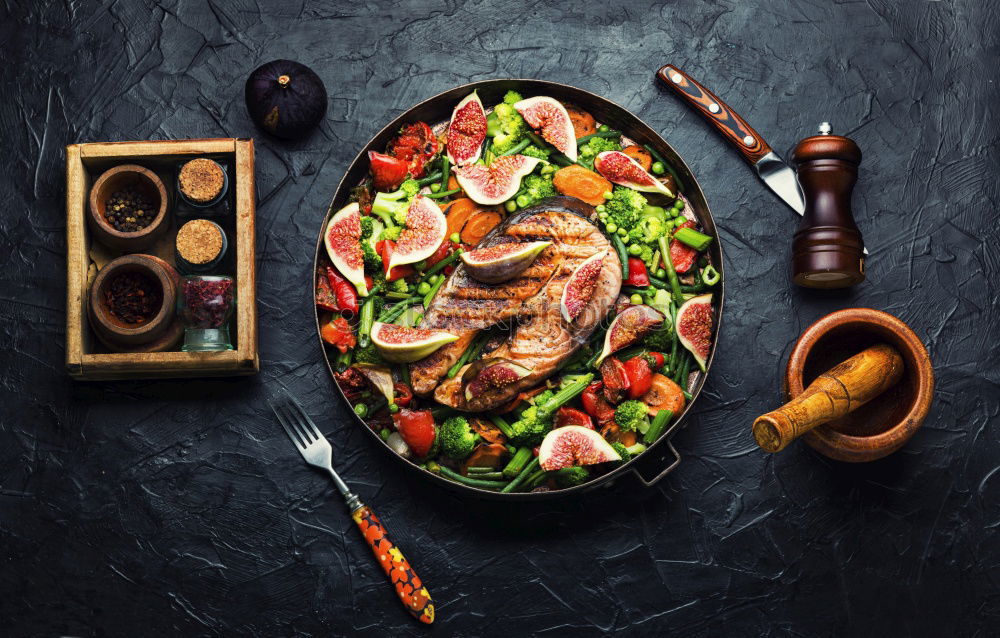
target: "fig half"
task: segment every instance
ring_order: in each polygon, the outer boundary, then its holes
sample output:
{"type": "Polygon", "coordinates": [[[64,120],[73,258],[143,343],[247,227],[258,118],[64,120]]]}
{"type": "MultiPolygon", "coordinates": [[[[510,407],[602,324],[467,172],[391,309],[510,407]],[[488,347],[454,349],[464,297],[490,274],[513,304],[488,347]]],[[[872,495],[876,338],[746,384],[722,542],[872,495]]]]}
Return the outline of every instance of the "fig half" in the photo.
{"type": "Polygon", "coordinates": [[[490,206],[502,203],[515,196],[520,187],[521,179],[532,172],[541,160],[521,155],[498,156],[488,167],[476,164],[455,169],[455,176],[460,186],[473,201],[484,206],[490,206]]]}
{"type": "Polygon", "coordinates": [[[705,364],[710,351],[713,323],[711,303],[712,299],[711,293],[691,298],[678,309],[675,323],[678,339],[685,348],[690,351],[701,370],[705,371],[705,364]]]}
{"type": "Polygon", "coordinates": [[[631,306],[616,316],[606,333],[603,350],[597,361],[598,364],[611,354],[626,347],[633,345],[661,326],[664,321],[664,317],[660,312],[645,304],[631,306]]]}
{"type": "Polygon", "coordinates": [[[500,283],[509,280],[518,275],[529,267],[543,250],[550,245],[552,241],[534,241],[524,243],[512,242],[479,248],[469,252],[463,252],[460,257],[466,266],[466,270],[470,276],[485,283],[500,283]]]}
{"type": "Polygon", "coordinates": [[[363,255],[360,243],[361,236],[360,212],[358,203],[351,203],[340,210],[331,218],[324,232],[324,241],[328,256],[336,268],[348,281],[354,285],[362,296],[367,295],[367,287],[364,277],[364,266],[363,255]]]}
{"type": "Polygon", "coordinates": [[[666,185],[649,173],[633,158],[621,151],[604,151],[597,155],[594,162],[594,167],[600,174],[613,183],[641,192],[660,193],[672,199],[676,196],[666,185]]]}
{"type": "Polygon", "coordinates": [[[553,98],[545,96],[537,96],[520,101],[514,104],[514,108],[524,119],[527,124],[538,131],[544,139],[555,147],[573,162],[577,161],[578,155],[575,131],[570,117],[565,107],[558,101],[553,98]]]}
{"type": "Polygon", "coordinates": [[[538,458],[541,469],[548,471],[556,470],[568,467],[590,465],[612,461],[618,461],[622,458],[607,441],[596,431],[580,426],[564,426],[550,431],[544,438],[539,448],[538,458]]]}

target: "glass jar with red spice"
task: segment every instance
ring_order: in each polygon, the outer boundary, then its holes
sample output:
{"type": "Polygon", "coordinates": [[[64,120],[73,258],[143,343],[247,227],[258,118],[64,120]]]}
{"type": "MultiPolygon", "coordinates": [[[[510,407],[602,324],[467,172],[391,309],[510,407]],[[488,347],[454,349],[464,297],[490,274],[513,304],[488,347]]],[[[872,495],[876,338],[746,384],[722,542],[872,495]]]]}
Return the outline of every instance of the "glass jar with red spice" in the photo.
{"type": "Polygon", "coordinates": [[[186,330],[182,351],[221,351],[234,349],[230,341],[228,324],[233,313],[235,302],[235,285],[233,279],[227,276],[188,276],[181,279],[177,297],[178,315],[186,330]]]}

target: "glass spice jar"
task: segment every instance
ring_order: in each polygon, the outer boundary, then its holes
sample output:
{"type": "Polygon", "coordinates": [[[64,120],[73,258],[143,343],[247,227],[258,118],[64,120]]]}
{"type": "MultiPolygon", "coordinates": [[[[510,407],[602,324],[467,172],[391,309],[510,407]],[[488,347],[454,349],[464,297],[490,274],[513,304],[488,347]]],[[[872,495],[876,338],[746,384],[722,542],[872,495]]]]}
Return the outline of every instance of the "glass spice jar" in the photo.
{"type": "Polygon", "coordinates": [[[211,221],[203,219],[197,219],[185,223],[178,232],[175,241],[175,261],[178,267],[186,274],[208,273],[215,270],[225,256],[228,246],[228,242],[225,231],[217,224],[211,221]]]}
{"type": "Polygon", "coordinates": [[[176,187],[179,198],[177,214],[183,217],[195,215],[204,216],[224,214],[228,212],[228,202],[227,197],[229,182],[227,169],[218,162],[207,158],[195,158],[180,165],[177,175],[176,187]]]}
{"type": "Polygon", "coordinates": [[[185,336],[181,351],[221,351],[234,349],[230,341],[228,323],[234,311],[235,288],[233,278],[226,276],[186,276],[181,279],[177,299],[178,315],[185,329],[185,336]]]}

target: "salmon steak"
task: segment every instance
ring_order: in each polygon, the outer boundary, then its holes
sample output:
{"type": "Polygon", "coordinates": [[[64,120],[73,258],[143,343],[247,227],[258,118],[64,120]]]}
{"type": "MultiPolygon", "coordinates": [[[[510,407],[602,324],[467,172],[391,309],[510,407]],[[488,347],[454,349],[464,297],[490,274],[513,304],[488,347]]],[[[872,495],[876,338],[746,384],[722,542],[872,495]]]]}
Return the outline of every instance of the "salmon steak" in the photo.
{"type": "Polygon", "coordinates": [[[486,411],[505,404],[526,388],[538,385],[557,371],[559,365],[586,343],[613,306],[622,286],[621,263],[610,241],[591,220],[595,209],[574,197],[554,197],[512,215],[480,241],[478,248],[512,243],[551,241],[525,270],[505,282],[489,284],[474,279],[461,261],[427,307],[420,328],[445,330],[459,338],[409,366],[413,393],[423,396],[433,395],[435,401],[458,410],[473,412],[486,411]],[[489,330],[491,336],[481,358],[512,363],[526,373],[511,384],[489,388],[468,397],[463,373],[476,362],[467,363],[455,376],[447,379],[447,373],[481,332],[489,330]],[[593,290],[581,311],[569,322],[561,311],[562,294],[571,276],[582,263],[598,254],[603,255],[593,290]]]}

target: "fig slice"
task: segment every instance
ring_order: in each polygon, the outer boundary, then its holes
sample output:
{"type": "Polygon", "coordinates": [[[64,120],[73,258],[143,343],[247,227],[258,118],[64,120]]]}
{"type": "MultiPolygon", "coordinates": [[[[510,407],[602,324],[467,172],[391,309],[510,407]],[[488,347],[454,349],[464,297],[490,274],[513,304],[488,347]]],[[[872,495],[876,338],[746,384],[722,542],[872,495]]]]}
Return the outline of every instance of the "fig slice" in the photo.
{"type": "Polygon", "coordinates": [[[543,250],[550,245],[552,241],[534,241],[530,242],[512,242],[479,248],[468,252],[463,252],[460,257],[464,263],[468,274],[479,281],[486,283],[499,283],[510,280],[528,268],[543,250]]]}
{"type": "Polygon", "coordinates": [[[608,442],[596,431],[580,426],[571,425],[553,429],[547,433],[539,448],[538,458],[541,469],[549,471],[576,466],[581,466],[621,460],[620,456],[608,442]]]}
{"type": "Polygon", "coordinates": [[[334,214],[328,223],[324,232],[324,242],[328,256],[336,268],[348,281],[354,285],[362,296],[366,296],[368,292],[364,276],[364,266],[363,255],[360,242],[361,236],[360,211],[358,203],[351,203],[344,207],[334,214]]]}
{"type": "Polygon", "coordinates": [[[387,323],[375,322],[372,327],[371,338],[381,356],[388,361],[399,363],[410,363],[426,357],[445,345],[458,340],[457,336],[442,330],[411,328],[387,323]]]}
{"type": "Polygon", "coordinates": [[[603,350],[597,361],[598,365],[609,355],[624,348],[635,344],[662,325],[664,317],[661,313],[648,305],[643,304],[629,307],[617,315],[606,332],[603,350]]]}
{"type": "Polygon", "coordinates": [[[462,376],[465,386],[465,401],[471,401],[477,397],[491,390],[498,390],[506,387],[516,382],[531,373],[529,369],[505,359],[494,358],[472,363],[462,376]]]}
{"type": "Polygon", "coordinates": [[[706,370],[705,364],[710,351],[713,325],[712,306],[712,293],[691,298],[678,309],[675,325],[679,341],[693,356],[702,372],[706,370]]]}
{"type": "Polygon", "coordinates": [[[564,287],[561,297],[560,308],[563,319],[568,323],[573,322],[578,315],[587,307],[595,289],[598,280],[603,269],[603,263],[608,251],[604,250],[596,253],[580,264],[569,277],[564,287]]]}
{"type": "Polygon", "coordinates": [[[455,106],[447,131],[447,140],[446,144],[448,160],[455,166],[464,166],[475,163],[480,157],[483,143],[487,134],[487,122],[485,110],[475,90],[455,106]]]}
{"type": "Polygon", "coordinates": [[[377,390],[384,395],[388,403],[394,403],[394,398],[393,377],[389,368],[381,365],[366,363],[357,363],[352,366],[365,377],[377,390]]]}
{"type": "Polygon", "coordinates": [[[459,184],[469,197],[478,204],[489,206],[500,204],[515,196],[519,190],[521,179],[532,172],[541,160],[531,157],[516,154],[497,157],[488,167],[476,164],[455,169],[455,175],[459,184]]]}
{"type": "Polygon", "coordinates": [[[418,194],[410,204],[406,214],[406,225],[399,237],[390,259],[387,272],[396,266],[414,263],[430,257],[438,248],[445,239],[447,228],[446,218],[438,205],[433,200],[418,194]]]}
{"type": "Polygon", "coordinates": [[[513,105],[515,110],[522,116],[527,124],[538,131],[544,139],[574,162],[578,159],[578,155],[575,131],[570,117],[565,107],[558,101],[553,98],[545,96],[538,96],[519,101],[513,105]]]}
{"type": "Polygon", "coordinates": [[[635,159],[620,151],[604,151],[597,155],[594,162],[594,167],[600,174],[613,183],[630,188],[637,191],[663,194],[667,197],[674,198],[675,194],[664,184],[646,171],[635,159]]]}

